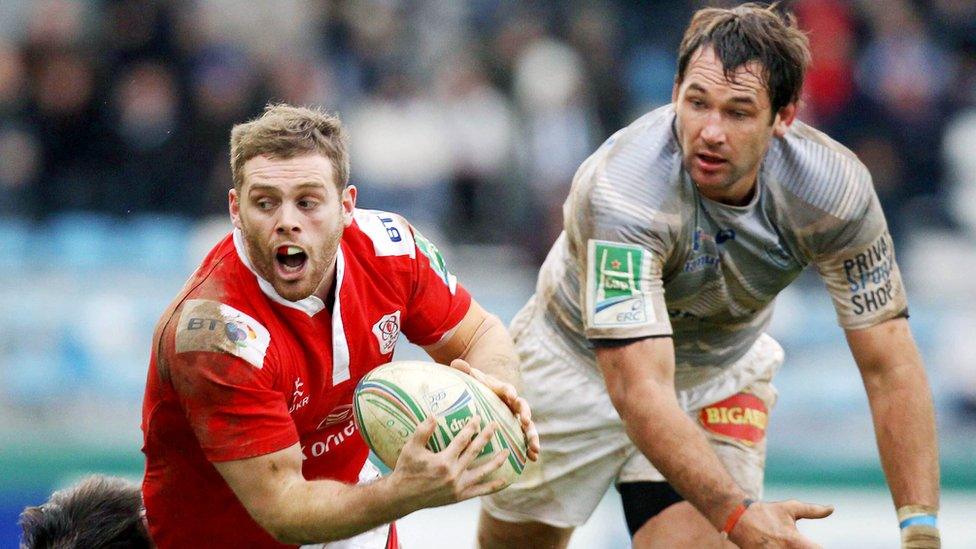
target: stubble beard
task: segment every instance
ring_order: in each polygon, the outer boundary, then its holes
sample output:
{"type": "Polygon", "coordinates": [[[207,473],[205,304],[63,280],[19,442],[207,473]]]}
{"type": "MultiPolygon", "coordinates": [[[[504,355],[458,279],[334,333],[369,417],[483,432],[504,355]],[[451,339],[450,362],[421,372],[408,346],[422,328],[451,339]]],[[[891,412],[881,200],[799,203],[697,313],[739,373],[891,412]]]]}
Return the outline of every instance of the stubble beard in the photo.
{"type": "Polygon", "coordinates": [[[250,261],[258,275],[270,283],[275,290],[280,296],[289,301],[299,301],[316,293],[323,284],[328,267],[335,259],[342,234],[341,230],[327,242],[324,250],[305,250],[308,256],[305,274],[301,279],[293,281],[285,281],[278,278],[275,266],[275,259],[268,247],[268,243],[263,242],[249,231],[246,225],[242,223],[241,232],[244,239],[246,252],[250,261]]]}
{"type": "Polygon", "coordinates": [[[695,176],[692,168],[695,156],[692,156],[683,160],[685,171],[696,187],[702,194],[708,194],[715,191],[723,192],[731,190],[744,176],[747,171],[740,168],[727,162],[729,170],[727,174],[718,182],[701,183],[695,176]]]}

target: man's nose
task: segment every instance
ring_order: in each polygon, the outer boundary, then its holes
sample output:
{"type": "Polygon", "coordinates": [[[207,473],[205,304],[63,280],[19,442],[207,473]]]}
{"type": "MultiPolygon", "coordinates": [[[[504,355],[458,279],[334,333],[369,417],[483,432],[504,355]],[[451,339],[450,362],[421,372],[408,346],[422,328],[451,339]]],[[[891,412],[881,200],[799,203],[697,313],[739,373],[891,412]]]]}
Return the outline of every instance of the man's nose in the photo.
{"type": "Polygon", "coordinates": [[[706,117],[705,124],[701,132],[702,139],[709,145],[720,145],[725,143],[725,133],[722,121],[721,114],[717,112],[712,112],[706,117]]]}
{"type": "Polygon", "coordinates": [[[301,230],[300,217],[300,213],[297,208],[293,205],[285,203],[279,210],[279,215],[276,230],[279,233],[298,232],[301,230]]]}

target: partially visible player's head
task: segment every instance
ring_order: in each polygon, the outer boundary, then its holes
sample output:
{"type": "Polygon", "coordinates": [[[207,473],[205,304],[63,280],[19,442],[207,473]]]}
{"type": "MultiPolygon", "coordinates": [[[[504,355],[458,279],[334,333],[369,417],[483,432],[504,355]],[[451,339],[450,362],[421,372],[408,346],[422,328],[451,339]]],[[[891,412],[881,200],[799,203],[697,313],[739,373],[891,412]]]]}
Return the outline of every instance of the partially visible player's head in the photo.
{"type": "Polygon", "coordinates": [[[284,298],[295,301],[317,293],[321,298],[331,285],[335,257],[344,228],[351,223],[357,189],[348,185],[349,165],[345,132],[338,118],[319,110],[279,104],[268,106],[260,117],[234,127],[231,134],[231,163],[234,187],[229,194],[231,216],[235,226],[242,232],[248,257],[255,269],[284,298]]]}
{"type": "Polygon", "coordinates": [[[710,198],[735,201],[749,195],[762,159],[773,136],[782,137],[794,119],[806,69],[810,61],[808,39],[798,28],[794,16],[778,14],[774,8],[749,3],[731,9],[709,8],[699,10],[693,17],[680,46],[673,98],[678,119],[677,127],[685,167],[700,190],[710,198]]]}
{"type": "Polygon", "coordinates": [[[123,479],[100,476],[92,476],[71,487],[55,492],[44,505],[26,508],[22,513],[19,522],[22,528],[21,549],[92,549],[151,548],[152,544],[143,521],[143,503],[139,486],[123,479]]]}

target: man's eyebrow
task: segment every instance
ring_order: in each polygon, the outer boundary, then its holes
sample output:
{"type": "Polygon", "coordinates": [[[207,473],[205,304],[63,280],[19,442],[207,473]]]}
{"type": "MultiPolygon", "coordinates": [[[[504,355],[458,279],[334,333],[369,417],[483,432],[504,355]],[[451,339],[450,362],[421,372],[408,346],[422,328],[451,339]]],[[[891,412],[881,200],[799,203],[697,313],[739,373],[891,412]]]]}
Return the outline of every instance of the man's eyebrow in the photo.
{"type": "MultiPolygon", "coordinates": [[[[275,185],[260,183],[252,183],[249,188],[249,192],[257,191],[266,192],[275,192],[280,193],[281,191],[280,187],[275,185]]],[[[325,184],[320,182],[310,182],[299,183],[295,188],[300,189],[320,189],[325,188],[325,184]]]]}
{"type": "MultiPolygon", "coordinates": [[[[737,95],[730,98],[728,102],[732,103],[752,105],[758,105],[756,98],[751,95],[737,95]]],[[[704,87],[697,83],[690,83],[688,87],[688,91],[693,91],[707,95],[708,91],[704,87]]]]}
{"type": "Polygon", "coordinates": [[[738,96],[734,96],[728,100],[731,103],[735,103],[753,105],[757,105],[758,103],[754,97],[745,95],[738,96]]]}

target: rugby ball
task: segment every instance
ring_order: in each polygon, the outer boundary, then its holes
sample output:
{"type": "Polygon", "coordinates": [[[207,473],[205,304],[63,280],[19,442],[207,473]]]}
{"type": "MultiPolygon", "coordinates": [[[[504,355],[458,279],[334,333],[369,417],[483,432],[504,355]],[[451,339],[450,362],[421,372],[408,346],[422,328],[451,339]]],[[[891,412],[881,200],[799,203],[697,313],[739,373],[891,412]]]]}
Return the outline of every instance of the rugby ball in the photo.
{"type": "Polygon", "coordinates": [[[392,470],[403,447],[421,422],[431,415],[436,418],[437,426],[426,447],[435,453],[443,450],[474,415],[480,415],[482,428],[492,421],[497,422],[497,429],[473,464],[488,461],[497,450],[510,450],[507,461],[489,477],[493,479],[503,478],[507,487],[523,472],[527,458],[526,441],[519,422],[500,398],[484,384],[459,370],[436,363],[419,361],[395,361],[376,368],[362,378],[356,388],[353,403],[355,421],[367,444],[384,464],[392,470]]]}

